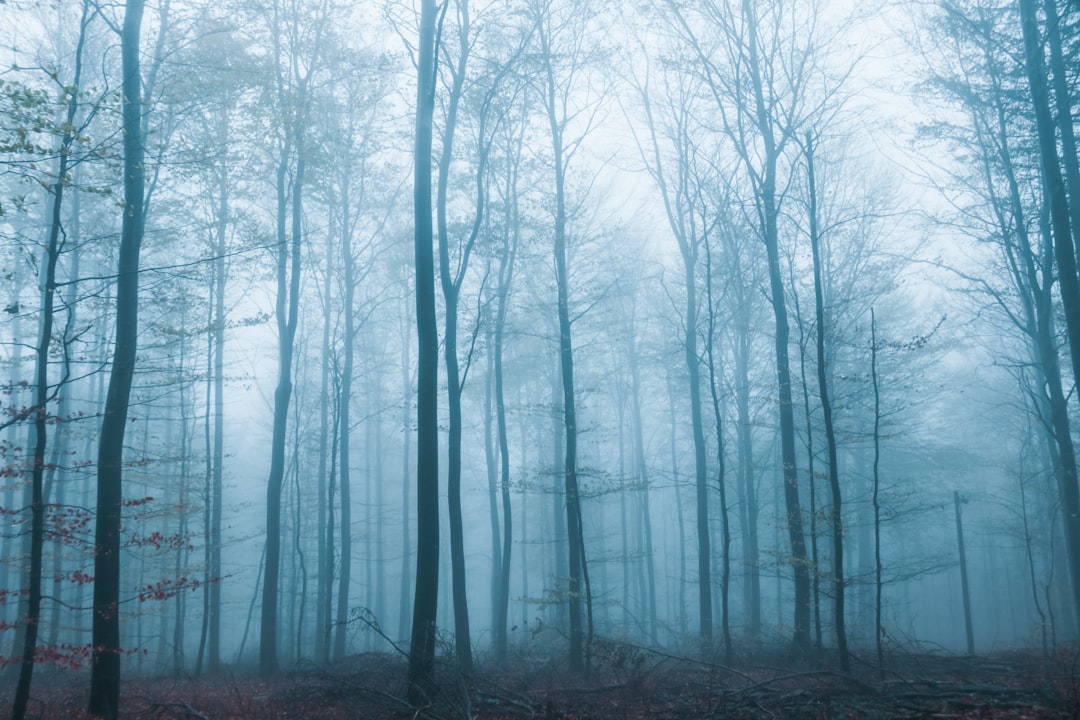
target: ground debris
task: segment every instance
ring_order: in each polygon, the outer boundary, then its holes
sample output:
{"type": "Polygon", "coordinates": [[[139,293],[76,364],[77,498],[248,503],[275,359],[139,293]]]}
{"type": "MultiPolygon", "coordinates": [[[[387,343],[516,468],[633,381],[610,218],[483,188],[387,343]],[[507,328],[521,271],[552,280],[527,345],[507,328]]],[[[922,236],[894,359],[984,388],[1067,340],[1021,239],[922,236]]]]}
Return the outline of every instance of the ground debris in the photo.
{"type": "MultiPolygon", "coordinates": [[[[270,680],[236,671],[197,678],[130,679],[123,689],[122,717],[138,720],[352,720],[726,720],[730,718],[772,720],[1059,720],[1080,718],[1080,678],[1055,665],[1022,655],[998,658],[907,656],[893,658],[883,680],[875,667],[850,675],[826,668],[793,670],[778,662],[771,665],[744,663],[729,665],[638,648],[629,663],[596,662],[587,677],[564,672],[558,659],[520,656],[503,663],[480,661],[472,677],[462,678],[449,657],[439,662],[439,693],[419,708],[405,701],[405,659],[397,655],[370,652],[327,665],[305,663],[270,680]]],[[[69,675],[44,676],[35,688],[37,718],[81,718],[86,689],[69,675]]]]}

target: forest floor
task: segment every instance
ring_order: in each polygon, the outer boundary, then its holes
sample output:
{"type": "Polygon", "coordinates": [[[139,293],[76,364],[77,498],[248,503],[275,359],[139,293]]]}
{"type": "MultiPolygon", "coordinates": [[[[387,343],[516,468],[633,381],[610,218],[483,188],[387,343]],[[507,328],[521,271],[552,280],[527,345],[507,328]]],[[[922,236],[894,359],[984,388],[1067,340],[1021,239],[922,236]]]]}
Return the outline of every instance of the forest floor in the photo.
{"type": "MultiPolygon", "coordinates": [[[[124,685],[120,718],[138,720],[278,720],[282,719],[459,720],[680,720],[752,718],[809,720],[898,718],[923,719],[1080,719],[1080,653],[1077,649],[1050,662],[1026,653],[970,658],[935,655],[902,655],[889,658],[885,677],[869,666],[850,674],[830,670],[786,669],[777,664],[745,663],[734,666],[699,661],[619,643],[604,643],[593,660],[594,670],[588,677],[567,674],[556,660],[520,657],[508,664],[482,663],[470,682],[462,682],[451,667],[440,667],[441,688],[431,702],[417,708],[404,700],[405,661],[396,655],[373,653],[356,656],[327,667],[303,666],[269,679],[232,671],[209,677],[174,679],[127,678],[124,685]]],[[[56,676],[37,679],[30,715],[47,720],[84,718],[86,686],[56,676]]],[[[0,694],[8,703],[10,691],[0,694]]]]}

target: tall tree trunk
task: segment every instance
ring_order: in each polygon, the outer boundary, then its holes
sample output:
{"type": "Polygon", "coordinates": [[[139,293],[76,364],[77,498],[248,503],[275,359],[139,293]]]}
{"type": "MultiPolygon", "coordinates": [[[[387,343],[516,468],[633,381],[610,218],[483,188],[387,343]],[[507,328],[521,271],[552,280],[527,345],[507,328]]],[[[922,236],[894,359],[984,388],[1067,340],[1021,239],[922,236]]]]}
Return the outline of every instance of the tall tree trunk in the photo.
{"type": "MultiPolygon", "coordinates": [[[[224,438],[224,376],[226,261],[226,236],[229,219],[229,182],[228,163],[223,160],[218,172],[218,195],[217,222],[215,230],[214,294],[215,302],[213,328],[214,351],[213,372],[213,465],[210,504],[210,554],[207,572],[209,584],[207,592],[209,597],[208,612],[209,616],[207,669],[212,675],[221,671],[221,585],[224,580],[222,576],[221,532],[223,488],[224,438]]],[[[219,120],[219,142],[224,154],[228,150],[229,115],[224,111],[219,120]]]]}
{"type": "MultiPolygon", "coordinates": [[[[277,170],[277,238],[278,242],[276,315],[279,341],[278,367],[278,381],[274,396],[274,412],[270,471],[267,485],[266,558],[260,625],[260,674],[264,676],[275,674],[278,670],[277,652],[279,583],[281,560],[281,494],[284,480],[288,414],[292,391],[292,368],[295,336],[298,319],[302,233],[301,226],[304,161],[302,149],[297,145],[297,163],[291,186],[291,238],[287,236],[286,215],[289,206],[287,180],[291,143],[287,143],[282,149],[277,170]]],[[[300,90],[301,105],[306,99],[303,85],[300,90]]]]}
{"type": "Polygon", "coordinates": [[[822,629],[820,609],[820,582],[821,576],[818,543],[816,474],[813,424],[810,402],[810,391],[806,373],[808,339],[804,331],[805,325],[801,315],[798,294],[792,295],[799,335],[798,344],[799,348],[800,372],[806,428],[807,474],[808,481],[810,556],[811,566],[814,570],[812,580],[812,593],[814,640],[815,652],[819,660],[822,652],[822,629]]]}
{"type": "Polygon", "coordinates": [[[641,385],[637,341],[632,335],[630,340],[629,365],[631,380],[631,418],[633,437],[635,478],[639,486],[641,523],[643,531],[644,558],[647,577],[646,586],[648,613],[648,633],[652,642],[657,643],[657,618],[654,551],[650,502],[650,481],[646,459],[641,406],[641,385]]]}
{"type": "Polygon", "coordinates": [[[494,397],[494,332],[489,324],[485,331],[487,352],[485,356],[485,390],[483,408],[483,419],[485,463],[487,481],[491,560],[489,595],[489,601],[491,609],[491,628],[493,640],[492,644],[499,659],[500,635],[498,618],[499,614],[499,590],[501,582],[502,554],[502,535],[499,508],[498,477],[498,462],[496,456],[497,437],[495,428],[494,397]]]}
{"type": "Polygon", "coordinates": [[[418,46],[418,74],[414,161],[414,237],[416,321],[418,341],[417,502],[417,554],[415,591],[407,683],[409,700],[415,704],[426,701],[434,691],[434,658],[438,593],[439,528],[438,497],[438,337],[435,307],[431,179],[432,127],[435,93],[436,58],[434,52],[437,8],[434,0],[422,0],[418,46]]]}
{"type": "Polygon", "coordinates": [[[330,375],[331,353],[330,342],[333,304],[331,299],[335,252],[331,234],[327,237],[326,258],[323,280],[323,300],[324,306],[321,348],[319,409],[319,441],[317,478],[317,493],[319,498],[317,523],[319,579],[316,592],[316,623],[315,656],[318,662],[328,662],[330,652],[331,620],[334,565],[333,554],[333,531],[328,529],[328,524],[332,523],[332,490],[328,486],[327,468],[330,442],[330,375]]]}
{"type": "Polygon", "coordinates": [[[875,600],[874,604],[875,618],[874,626],[875,644],[880,676],[883,681],[885,676],[884,653],[883,649],[882,598],[883,580],[882,576],[881,543],[880,465],[880,423],[881,417],[879,379],[877,367],[878,349],[875,312],[871,307],[871,376],[874,400],[872,483],[873,530],[875,581],[875,600]]]}
{"type": "Polygon", "coordinates": [[[753,455],[753,437],[750,416],[750,389],[749,374],[750,352],[750,331],[749,310],[744,299],[737,311],[739,315],[735,323],[735,397],[737,417],[736,426],[736,436],[738,456],[737,481],[740,503],[740,521],[742,525],[744,577],[744,603],[746,615],[746,631],[752,640],[757,640],[761,630],[761,597],[759,563],[758,502],[753,455]]]}
{"type": "Polygon", "coordinates": [[[841,667],[844,672],[850,672],[850,665],[845,622],[844,553],[841,491],[838,474],[837,447],[828,384],[825,339],[826,335],[821,252],[817,213],[817,196],[814,163],[814,150],[812,136],[806,133],[807,178],[809,189],[810,237],[813,264],[815,300],[817,369],[820,400],[822,408],[829,466],[829,480],[832,502],[830,517],[832,528],[833,552],[834,621],[841,667]]]}
{"type": "Polygon", "coordinates": [[[341,251],[343,266],[343,294],[344,316],[343,351],[339,407],[340,419],[339,431],[341,519],[340,530],[340,572],[333,653],[334,659],[344,658],[349,605],[349,592],[351,580],[352,550],[350,439],[351,423],[350,411],[356,334],[354,304],[356,284],[355,260],[351,241],[352,223],[350,217],[350,196],[349,177],[347,169],[342,178],[342,202],[341,251]]]}
{"type": "Polygon", "coordinates": [[[568,661],[571,672],[583,672],[585,668],[585,631],[582,618],[582,599],[586,569],[577,470],[577,422],[571,326],[569,306],[569,283],[566,253],[566,237],[565,158],[562,134],[563,127],[557,116],[555,83],[549,47],[545,47],[547,60],[546,71],[546,103],[553,151],[555,192],[554,240],[553,251],[556,271],[560,369],[565,439],[564,483],[568,546],[568,599],[569,633],[568,661]]]}
{"type": "Polygon", "coordinates": [[[696,248],[691,248],[685,238],[679,246],[683,253],[686,289],[684,357],[688,372],[691,412],[692,433],[694,445],[698,561],[698,590],[700,634],[706,650],[710,649],[713,633],[711,583],[711,539],[709,527],[707,471],[706,451],[701,404],[700,364],[697,347],[697,306],[695,268],[696,262],[696,248]]]}
{"type": "Polygon", "coordinates": [[[510,467],[509,444],[506,413],[503,362],[504,337],[509,294],[513,278],[514,265],[518,244],[519,227],[516,207],[517,167],[515,163],[506,195],[508,206],[504,235],[507,246],[500,256],[498,276],[498,304],[493,335],[494,347],[494,383],[497,436],[499,452],[499,474],[503,524],[502,554],[500,560],[499,583],[497,602],[495,634],[496,657],[505,659],[507,651],[507,630],[510,588],[510,572],[513,532],[510,491],[510,467]]]}
{"type": "MultiPolygon", "coordinates": [[[[1043,53],[1038,31],[1036,15],[1036,0],[1018,0],[1025,52],[1025,63],[1037,129],[1044,187],[1049,200],[1053,244],[1059,272],[1059,284],[1065,316],[1073,367],[1074,377],[1080,380],[1080,284],[1077,274],[1075,250],[1071,233],[1069,203],[1057,153],[1057,145],[1043,63],[1043,53]]],[[[1062,508],[1064,515],[1074,606],[1080,617],[1080,489],[1075,476],[1061,484],[1062,508]]]]}
{"type": "Polygon", "coordinates": [[[673,135],[678,155],[673,187],[669,192],[669,180],[665,176],[658,136],[647,89],[641,92],[649,125],[653,168],[652,174],[660,189],[670,227],[677,241],[684,268],[685,296],[683,353],[688,372],[692,433],[694,448],[696,503],[700,635],[706,651],[711,647],[713,632],[711,577],[711,537],[709,527],[707,472],[707,453],[704,434],[701,397],[700,360],[698,352],[698,308],[696,272],[699,246],[698,232],[694,223],[692,178],[694,174],[691,145],[688,128],[689,112],[685,106],[676,109],[673,124],[669,131],[673,135]]]}
{"type": "Polygon", "coordinates": [[[402,643],[409,635],[409,620],[411,588],[409,573],[412,553],[411,547],[412,537],[411,532],[410,491],[412,482],[411,465],[411,441],[413,432],[412,413],[412,375],[410,353],[412,319],[406,308],[402,322],[401,357],[402,403],[402,460],[401,464],[402,476],[402,508],[401,557],[398,618],[398,638],[402,643]]]}
{"type": "Polygon", "coordinates": [[[712,252],[706,235],[704,245],[706,265],[706,289],[708,318],[706,339],[707,349],[707,364],[709,375],[709,385],[716,432],[717,462],[717,479],[720,507],[722,554],[721,579],[721,618],[724,647],[725,661],[731,663],[733,652],[729,615],[730,557],[731,536],[727,496],[724,430],[719,396],[717,364],[714,350],[716,331],[716,311],[713,298],[712,252]]]}
{"type": "MultiPolygon", "coordinates": [[[[23,619],[20,672],[13,703],[12,718],[20,720],[25,716],[33,674],[41,616],[45,518],[45,501],[44,479],[46,467],[47,429],[49,422],[49,356],[53,334],[56,288],[56,268],[61,249],[61,228],[64,193],[68,183],[67,174],[74,134],[72,129],[62,135],[58,156],[56,180],[48,189],[51,193],[49,227],[43,263],[42,284],[38,341],[35,350],[34,381],[34,398],[29,417],[32,422],[33,451],[31,463],[30,502],[31,521],[26,613],[23,619]]],[[[80,81],[82,52],[88,4],[84,2],[73,82],[76,88],[80,81]]],[[[68,100],[64,127],[72,128],[78,106],[78,92],[67,93],[68,100]]],[[[55,425],[59,428],[68,418],[61,416],[55,425]]]]}
{"type": "Polygon", "coordinates": [[[130,393],[135,367],[138,332],[138,300],[139,254],[145,226],[144,192],[145,180],[139,42],[144,0],[127,0],[121,40],[122,67],[124,172],[124,209],[118,258],[115,350],[99,439],[95,535],[91,678],[88,711],[109,720],[117,720],[120,695],[120,548],[123,453],[130,393]]]}

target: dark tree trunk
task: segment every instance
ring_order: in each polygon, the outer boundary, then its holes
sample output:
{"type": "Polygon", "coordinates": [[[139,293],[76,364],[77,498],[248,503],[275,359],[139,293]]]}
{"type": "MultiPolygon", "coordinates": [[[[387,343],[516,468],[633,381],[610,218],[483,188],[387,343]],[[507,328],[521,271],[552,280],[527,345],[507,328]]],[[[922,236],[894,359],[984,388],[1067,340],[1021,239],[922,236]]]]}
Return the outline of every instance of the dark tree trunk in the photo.
{"type": "Polygon", "coordinates": [[[99,440],[95,536],[91,679],[88,711],[109,720],[117,719],[120,694],[120,548],[123,452],[129,400],[135,366],[138,334],[138,298],[139,254],[145,226],[145,179],[139,41],[144,4],[142,0],[127,0],[121,42],[123,81],[124,209],[118,258],[115,349],[99,440]]]}
{"type": "MultiPolygon", "coordinates": [[[[295,173],[291,188],[292,198],[291,239],[287,237],[286,220],[288,197],[287,177],[290,145],[286,144],[282,150],[277,171],[277,228],[278,242],[276,314],[279,340],[278,382],[274,395],[274,412],[270,471],[267,486],[266,559],[260,625],[260,674],[266,677],[279,671],[277,657],[279,581],[281,561],[281,494],[284,480],[288,414],[292,391],[292,369],[295,335],[298,318],[300,284],[302,191],[304,171],[304,158],[299,146],[295,173]]],[[[303,103],[304,91],[301,86],[300,96],[303,103]]]]}
{"type": "MultiPolygon", "coordinates": [[[[1048,197],[1054,250],[1059,272],[1059,282],[1073,367],[1074,377],[1080,380],[1080,283],[1077,276],[1075,250],[1071,233],[1069,203],[1057,153],[1057,145],[1043,63],[1043,53],[1038,31],[1035,0],[1018,0],[1024,43],[1026,68],[1036,122],[1044,186],[1048,197]]],[[[1072,582],[1074,607],[1080,615],[1080,489],[1075,476],[1062,483],[1061,490],[1069,563],[1072,582]]]]}
{"type": "Polygon", "coordinates": [[[817,371],[820,400],[822,408],[829,466],[829,481],[832,503],[830,518],[832,529],[833,555],[834,623],[841,666],[844,672],[850,672],[850,660],[848,651],[845,621],[844,553],[841,491],[838,474],[837,446],[832,413],[832,404],[829,396],[825,339],[825,317],[821,254],[817,215],[817,197],[814,164],[813,140],[808,132],[806,139],[806,149],[809,191],[810,235],[814,275],[816,330],[817,371]]]}
{"type": "Polygon", "coordinates": [[[422,0],[419,34],[417,104],[414,161],[414,238],[416,318],[418,341],[417,502],[417,555],[414,606],[407,679],[409,700],[415,704],[427,701],[434,691],[434,654],[438,601],[439,541],[438,487],[438,337],[435,307],[431,179],[432,125],[434,106],[436,60],[434,53],[437,8],[434,0],[422,0]]]}
{"type": "MultiPolygon", "coordinates": [[[[462,255],[456,274],[451,271],[449,253],[449,232],[446,215],[449,178],[457,113],[462,95],[469,45],[468,0],[460,0],[461,19],[459,59],[454,71],[442,141],[442,151],[439,165],[436,206],[440,279],[444,298],[445,314],[444,352],[447,373],[448,417],[447,483],[450,541],[451,577],[455,632],[455,647],[460,668],[465,675],[472,673],[472,659],[465,572],[463,520],[461,506],[461,459],[462,427],[461,406],[462,386],[458,352],[458,302],[461,284],[467,265],[471,240],[462,255]]],[[[483,193],[481,181],[476,220],[480,220],[483,193]]]]}
{"type": "MultiPolygon", "coordinates": [[[[64,128],[70,128],[62,136],[59,148],[55,183],[51,185],[50,219],[44,259],[44,280],[41,298],[38,342],[35,349],[34,398],[29,416],[32,422],[34,443],[31,465],[30,502],[31,523],[26,612],[23,621],[20,672],[13,703],[12,719],[22,720],[26,713],[35,662],[41,615],[46,493],[45,484],[49,391],[49,356],[53,335],[56,286],[56,268],[62,246],[61,239],[62,212],[70,159],[70,150],[74,140],[73,125],[78,108],[79,93],[73,92],[68,94],[64,128]]],[[[84,2],[72,84],[76,87],[80,84],[82,52],[85,33],[88,4],[84,2]]],[[[62,413],[56,425],[58,431],[68,419],[62,413]]]]}
{"type": "Polygon", "coordinates": [[[698,592],[701,638],[707,650],[711,644],[713,633],[711,583],[711,541],[709,527],[707,471],[707,459],[702,416],[700,381],[700,364],[697,347],[697,307],[695,270],[696,260],[696,249],[691,248],[685,238],[679,246],[683,253],[686,289],[684,356],[688,369],[692,430],[694,446],[698,559],[698,592]]]}

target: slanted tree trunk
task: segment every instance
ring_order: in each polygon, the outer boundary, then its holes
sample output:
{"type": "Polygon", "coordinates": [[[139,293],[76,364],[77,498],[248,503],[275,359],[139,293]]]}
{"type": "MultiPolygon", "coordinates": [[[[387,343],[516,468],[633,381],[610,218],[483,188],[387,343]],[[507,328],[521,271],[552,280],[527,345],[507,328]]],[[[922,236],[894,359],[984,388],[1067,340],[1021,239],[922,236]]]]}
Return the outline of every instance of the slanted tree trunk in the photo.
{"type": "Polygon", "coordinates": [[[145,227],[145,178],[139,41],[144,5],[143,0],[127,0],[121,39],[122,66],[124,174],[124,208],[118,257],[115,349],[99,439],[95,535],[91,678],[88,711],[107,720],[117,720],[120,695],[120,551],[123,451],[130,393],[135,368],[138,333],[138,299],[139,255],[145,227]]]}
{"type": "Polygon", "coordinates": [[[437,8],[434,0],[421,0],[421,9],[418,48],[418,74],[414,158],[414,237],[416,321],[418,341],[417,403],[417,553],[415,591],[407,679],[409,700],[415,704],[427,701],[434,691],[434,660],[438,597],[439,547],[438,485],[438,337],[435,307],[431,179],[432,127],[435,93],[436,60],[434,53],[437,8]]]}

